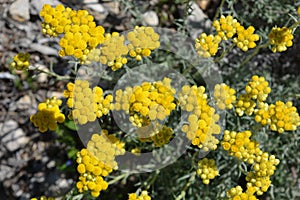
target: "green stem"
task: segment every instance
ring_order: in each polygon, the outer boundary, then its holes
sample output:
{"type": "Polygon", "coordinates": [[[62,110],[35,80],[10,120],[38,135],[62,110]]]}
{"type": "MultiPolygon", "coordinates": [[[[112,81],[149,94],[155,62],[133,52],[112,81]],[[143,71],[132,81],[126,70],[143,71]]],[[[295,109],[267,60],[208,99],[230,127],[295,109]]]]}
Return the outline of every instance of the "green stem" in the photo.
{"type": "Polygon", "coordinates": [[[154,174],[148,178],[144,184],[145,188],[145,190],[148,190],[153,183],[154,183],[160,172],[160,170],[156,170],[154,174]]]}
{"type": "Polygon", "coordinates": [[[196,171],[195,171],[193,172],[192,172],[190,177],[189,179],[184,186],[181,191],[180,195],[176,197],[176,199],[174,200],[180,200],[184,198],[186,193],[186,191],[190,186],[190,185],[194,183],[196,174],[196,171]]]}
{"type": "Polygon", "coordinates": [[[253,52],[249,55],[246,57],[246,59],[239,65],[242,67],[252,59],[255,55],[259,53],[259,50],[263,48],[267,48],[270,44],[269,40],[267,43],[257,46],[253,52]]]}
{"type": "Polygon", "coordinates": [[[128,175],[129,174],[125,173],[123,174],[122,174],[116,177],[113,178],[115,179],[110,180],[108,183],[108,185],[114,184],[115,183],[128,176],[128,175]]]}
{"type": "Polygon", "coordinates": [[[235,47],[235,46],[234,42],[230,47],[223,51],[221,55],[219,57],[214,59],[214,62],[217,63],[218,62],[228,53],[235,47]]]}
{"type": "Polygon", "coordinates": [[[37,71],[41,73],[44,73],[50,76],[57,78],[57,80],[69,80],[72,78],[69,76],[61,76],[53,72],[46,71],[38,68],[32,68],[28,70],[37,71]]]}

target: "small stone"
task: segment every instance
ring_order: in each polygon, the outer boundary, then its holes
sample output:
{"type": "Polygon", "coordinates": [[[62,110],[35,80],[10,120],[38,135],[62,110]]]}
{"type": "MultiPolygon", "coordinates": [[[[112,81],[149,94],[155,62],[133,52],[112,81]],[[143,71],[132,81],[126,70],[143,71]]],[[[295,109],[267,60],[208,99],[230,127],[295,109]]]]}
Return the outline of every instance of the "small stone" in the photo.
{"type": "Polygon", "coordinates": [[[9,12],[12,18],[17,21],[21,22],[28,21],[30,18],[29,9],[30,5],[29,4],[29,0],[18,0],[11,4],[11,6],[9,8],[9,12]]]}
{"type": "Polygon", "coordinates": [[[58,55],[57,50],[51,47],[44,45],[43,45],[36,43],[31,43],[30,46],[31,49],[39,52],[42,54],[47,55],[57,56],[58,55]]]}
{"type": "MultiPolygon", "coordinates": [[[[38,82],[41,83],[45,83],[48,79],[48,75],[45,73],[39,73],[36,77],[38,82]]],[[[44,65],[40,64],[36,64],[34,67],[38,69],[42,70],[46,72],[50,72],[48,68],[44,65]]]]}
{"type": "Polygon", "coordinates": [[[120,13],[120,6],[119,2],[113,1],[109,2],[104,2],[102,5],[111,13],[116,14],[114,15],[119,15],[120,13]]]}
{"type": "Polygon", "coordinates": [[[51,161],[47,164],[47,168],[50,168],[48,169],[55,167],[55,161],[51,160],[53,161],[51,161]]]}
{"type": "Polygon", "coordinates": [[[145,22],[146,23],[150,26],[158,26],[159,22],[158,16],[157,16],[156,12],[152,11],[149,11],[145,12],[142,16],[142,17],[145,22]]]}
{"type": "Polygon", "coordinates": [[[33,104],[29,95],[26,95],[22,97],[16,102],[17,106],[18,109],[23,110],[28,108],[33,105],[33,104]]]}
{"type": "Polygon", "coordinates": [[[192,13],[187,18],[187,30],[189,31],[192,38],[193,39],[197,38],[201,33],[205,32],[209,32],[211,26],[211,22],[205,13],[201,10],[197,4],[193,2],[191,5],[192,13]]]}
{"type": "Polygon", "coordinates": [[[9,120],[1,124],[0,125],[0,130],[2,130],[2,133],[0,134],[2,138],[2,143],[6,146],[8,150],[12,152],[18,149],[23,147],[28,143],[29,139],[21,128],[17,128],[18,126],[17,122],[16,122],[12,120],[9,120]]]}

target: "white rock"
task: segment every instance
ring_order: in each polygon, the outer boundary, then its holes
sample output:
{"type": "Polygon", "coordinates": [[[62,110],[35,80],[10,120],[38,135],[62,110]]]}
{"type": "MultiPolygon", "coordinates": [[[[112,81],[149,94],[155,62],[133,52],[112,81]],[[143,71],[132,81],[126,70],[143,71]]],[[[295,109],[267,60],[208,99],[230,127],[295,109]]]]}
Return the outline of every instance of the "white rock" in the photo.
{"type": "Polygon", "coordinates": [[[4,138],[2,138],[2,143],[6,146],[9,151],[14,151],[25,146],[28,143],[29,139],[21,128],[17,128],[18,126],[17,122],[16,122],[13,120],[9,120],[5,122],[0,124],[0,131],[1,129],[0,136],[4,138]]]}
{"type": "Polygon", "coordinates": [[[192,38],[193,39],[197,38],[201,33],[206,31],[210,29],[211,25],[211,22],[204,12],[203,12],[195,2],[194,1],[191,5],[192,13],[187,18],[187,30],[189,31],[192,38]]]}
{"type": "Polygon", "coordinates": [[[142,17],[145,22],[146,23],[150,26],[158,26],[159,22],[158,16],[157,16],[156,12],[152,11],[149,11],[145,12],[142,16],[142,17]]]}
{"type": "Polygon", "coordinates": [[[18,0],[11,4],[11,6],[9,8],[9,12],[12,18],[17,21],[21,22],[28,21],[30,18],[29,10],[30,6],[29,4],[29,0],[18,0]]]}

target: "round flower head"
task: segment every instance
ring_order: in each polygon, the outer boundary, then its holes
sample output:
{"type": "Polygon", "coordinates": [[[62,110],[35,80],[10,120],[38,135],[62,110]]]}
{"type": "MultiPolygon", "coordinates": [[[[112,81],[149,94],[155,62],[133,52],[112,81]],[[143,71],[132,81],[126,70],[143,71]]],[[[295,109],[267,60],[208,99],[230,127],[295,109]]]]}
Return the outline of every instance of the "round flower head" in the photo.
{"type": "Polygon", "coordinates": [[[215,160],[211,159],[204,158],[198,162],[198,166],[197,173],[201,178],[203,183],[205,184],[209,184],[211,182],[209,181],[213,179],[220,174],[215,164],[215,160]]]}
{"type": "Polygon", "coordinates": [[[210,34],[211,35],[205,35],[207,34],[203,33],[195,40],[195,47],[199,55],[205,57],[203,58],[207,58],[216,55],[216,54],[218,50],[219,44],[221,41],[221,37],[218,35],[215,36],[210,34]]]}
{"type": "Polygon", "coordinates": [[[18,54],[14,56],[13,60],[10,64],[10,66],[18,70],[27,70],[29,66],[30,62],[29,64],[30,54],[28,53],[18,53],[18,54]]]}
{"type": "Polygon", "coordinates": [[[292,33],[292,30],[286,27],[281,27],[283,28],[277,27],[273,27],[272,30],[269,35],[269,39],[272,46],[272,48],[271,48],[274,53],[277,52],[282,52],[287,50],[287,47],[291,47],[293,44],[293,42],[292,41],[294,37],[292,33]]]}
{"type": "Polygon", "coordinates": [[[227,40],[233,37],[237,31],[237,29],[241,26],[239,22],[231,16],[230,15],[226,16],[226,17],[222,15],[220,19],[221,20],[216,20],[213,22],[213,26],[214,26],[218,34],[221,38],[223,40],[227,40]]]}

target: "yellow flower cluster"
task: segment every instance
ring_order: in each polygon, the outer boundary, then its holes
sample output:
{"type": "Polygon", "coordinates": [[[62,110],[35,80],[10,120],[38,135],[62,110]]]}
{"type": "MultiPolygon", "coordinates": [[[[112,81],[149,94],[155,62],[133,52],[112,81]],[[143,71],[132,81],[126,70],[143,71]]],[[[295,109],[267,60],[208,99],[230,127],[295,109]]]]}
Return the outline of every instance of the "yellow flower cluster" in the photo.
{"type": "Polygon", "coordinates": [[[213,25],[215,28],[218,34],[223,40],[227,40],[231,38],[236,34],[237,30],[237,28],[241,26],[239,22],[231,16],[229,15],[225,17],[226,16],[222,15],[219,20],[215,20],[213,23],[213,25]]]}
{"type": "Polygon", "coordinates": [[[215,164],[215,160],[213,159],[209,159],[205,158],[199,161],[198,162],[198,166],[197,173],[201,178],[204,184],[209,184],[211,179],[215,179],[214,178],[219,175],[219,172],[215,164]]]}
{"type": "Polygon", "coordinates": [[[247,94],[252,99],[254,99],[258,101],[258,102],[262,102],[266,100],[268,96],[268,95],[271,91],[271,87],[270,89],[268,82],[267,82],[264,77],[260,77],[256,75],[254,75],[253,77],[252,75],[252,80],[248,82],[247,87],[246,85],[245,90],[247,94]]]}
{"type": "Polygon", "coordinates": [[[243,191],[242,187],[238,185],[238,186],[232,188],[227,191],[226,194],[229,199],[230,200],[257,200],[257,199],[254,195],[255,190],[253,189],[255,188],[247,188],[246,192],[243,192],[243,191]]]}
{"type": "Polygon", "coordinates": [[[226,16],[226,17],[222,15],[219,20],[214,20],[213,25],[216,30],[217,34],[215,35],[212,34],[208,35],[206,33],[202,33],[195,41],[195,47],[198,54],[206,58],[216,55],[219,45],[222,40],[227,40],[233,38],[233,42],[237,45],[236,46],[244,51],[248,51],[248,49],[256,47],[256,43],[255,42],[259,40],[259,35],[254,33],[255,30],[253,26],[251,26],[246,29],[235,19],[231,15],[226,16]]]}
{"type": "Polygon", "coordinates": [[[90,141],[88,143],[86,148],[77,153],[77,158],[76,162],[78,163],[77,170],[80,173],[79,180],[76,185],[80,193],[86,191],[90,190],[93,197],[99,197],[101,190],[107,190],[108,184],[103,178],[107,176],[114,169],[118,168],[117,164],[115,160],[115,156],[122,155],[125,153],[124,146],[125,144],[119,141],[116,137],[112,135],[108,135],[107,130],[102,130],[101,134],[93,134],[90,141]]]}
{"type": "Polygon", "coordinates": [[[133,31],[128,32],[127,37],[127,38],[130,43],[128,44],[129,54],[129,55],[137,60],[141,60],[143,56],[147,57],[150,56],[152,50],[159,48],[160,44],[159,39],[159,34],[156,33],[152,27],[136,26],[133,31]]]}
{"type": "Polygon", "coordinates": [[[276,131],[280,133],[282,133],[285,131],[295,131],[300,124],[300,119],[299,115],[297,111],[297,108],[292,105],[292,102],[289,101],[285,103],[281,101],[277,101],[275,104],[271,104],[269,108],[270,120],[271,118],[270,126],[271,130],[276,131]]]}
{"type": "Polygon", "coordinates": [[[271,50],[275,53],[276,52],[282,52],[287,50],[287,47],[291,47],[293,44],[292,40],[293,40],[294,37],[292,33],[292,30],[286,27],[281,27],[283,28],[277,27],[273,27],[269,35],[269,39],[272,46],[271,50]]]}
{"type": "Polygon", "coordinates": [[[55,200],[55,198],[54,197],[50,197],[42,196],[39,198],[32,198],[29,200],[55,200]]]}
{"type": "Polygon", "coordinates": [[[256,75],[253,75],[251,81],[249,81],[245,88],[246,94],[244,94],[240,95],[235,105],[237,114],[241,116],[245,113],[248,115],[252,115],[255,110],[256,104],[255,99],[260,105],[260,103],[265,101],[267,99],[268,95],[271,91],[271,87],[270,89],[268,82],[267,82],[264,77],[260,77],[256,75]]]}
{"type": "Polygon", "coordinates": [[[300,5],[297,10],[298,15],[300,15],[300,5]]]}
{"type": "Polygon", "coordinates": [[[107,95],[104,99],[102,88],[97,86],[91,89],[88,81],[84,80],[75,80],[75,84],[71,82],[67,84],[67,90],[64,91],[64,98],[68,98],[67,103],[68,107],[73,109],[69,117],[74,119],[75,123],[84,124],[95,121],[97,117],[101,117],[108,114],[108,112],[113,108],[111,103],[113,99],[112,95],[107,95]]]}
{"type": "Polygon", "coordinates": [[[73,56],[78,59],[83,63],[85,62],[90,51],[103,42],[104,42],[104,35],[105,29],[101,26],[96,26],[93,15],[89,15],[88,11],[84,10],[79,10],[77,11],[70,8],[66,8],[62,5],[57,5],[54,9],[50,4],[45,4],[41,10],[40,15],[44,20],[42,25],[43,29],[42,33],[52,36],[56,37],[61,34],[65,34],[60,40],[59,44],[62,48],[59,52],[59,56],[73,56]]]}
{"type": "Polygon", "coordinates": [[[191,87],[185,84],[182,88],[178,95],[178,99],[181,109],[190,113],[188,117],[188,124],[182,125],[182,131],[185,132],[188,139],[191,140],[193,145],[197,146],[205,151],[212,150],[216,149],[219,142],[217,138],[213,134],[220,134],[221,129],[217,122],[219,119],[219,115],[215,113],[215,109],[208,105],[207,98],[207,94],[205,94],[205,88],[202,86],[198,87],[194,85],[191,87]]]}
{"type": "Polygon", "coordinates": [[[242,26],[240,26],[236,29],[237,33],[237,37],[233,38],[233,42],[237,45],[237,47],[243,50],[244,51],[248,51],[248,49],[256,47],[256,45],[255,41],[258,41],[259,39],[259,35],[254,33],[255,30],[253,26],[251,26],[246,29],[242,26]]]}
{"type": "Polygon", "coordinates": [[[239,159],[243,161],[250,163],[248,164],[253,164],[255,160],[256,154],[254,154],[258,151],[260,151],[258,142],[252,141],[251,142],[250,138],[252,134],[250,131],[238,132],[225,130],[224,133],[223,141],[221,143],[223,149],[229,152],[229,155],[234,156],[239,159]]]}
{"type": "Polygon", "coordinates": [[[30,54],[28,53],[18,53],[18,54],[14,56],[13,60],[10,64],[10,66],[18,70],[27,70],[29,66],[30,62],[29,64],[30,54]]]}
{"type": "Polygon", "coordinates": [[[233,107],[233,103],[235,103],[236,99],[235,93],[237,92],[232,88],[231,88],[227,85],[223,83],[221,84],[216,84],[214,88],[214,99],[216,102],[216,106],[217,104],[218,108],[222,110],[227,109],[232,109],[233,107]]]}
{"type": "MultiPolygon", "coordinates": [[[[248,163],[253,165],[254,171],[249,172],[246,177],[247,185],[247,191],[251,191],[251,195],[255,193],[258,195],[262,195],[263,193],[267,191],[271,183],[270,176],[273,175],[277,165],[279,164],[279,160],[273,155],[269,155],[267,152],[263,152],[259,147],[259,143],[250,139],[251,135],[252,135],[250,131],[239,132],[224,130],[224,137],[221,143],[224,150],[228,151],[229,155],[237,157],[240,160],[248,163]]],[[[229,192],[231,196],[241,195],[242,190],[237,193],[233,192],[229,192]]]]}
{"type": "Polygon", "coordinates": [[[137,196],[137,194],[135,193],[130,193],[128,197],[128,200],[151,200],[151,197],[149,196],[147,191],[143,191],[142,190],[141,195],[137,196]]]}
{"type": "Polygon", "coordinates": [[[55,97],[50,98],[52,99],[47,99],[46,101],[39,104],[37,113],[34,114],[30,116],[30,121],[35,125],[33,126],[38,127],[40,132],[46,132],[47,130],[51,130],[53,131],[57,129],[57,123],[63,123],[65,119],[65,115],[61,113],[59,107],[62,103],[63,102],[55,97]]]}
{"type": "Polygon", "coordinates": [[[157,120],[163,120],[170,115],[171,111],[175,109],[176,105],[174,102],[174,94],[176,93],[175,89],[171,87],[171,79],[167,78],[164,78],[163,81],[159,81],[151,83],[149,82],[144,82],[140,85],[136,86],[132,88],[127,87],[125,91],[119,90],[116,91],[116,101],[114,105],[115,109],[119,110],[123,109],[131,115],[129,119],[135,126],[140,127],[147,125],[152,121],[157,120]]]}
{"type": "Polygon", "coordinates": [[[128,54],[128,48],[124,43],[125,39],[123,35],[121,36],[116,32],[111,33],[113,34],[109,34],[109,33],[105,35],[105,39],[100,49],[100,55],[99,60],[92,59],[95,61],[100,61],[100,63],[105,64],[110,67],[111,67],[113,71],[120,69],[123,65],[127,63],[127,58],[123,57],[128,54]]]}
{"type": "Polygon", "coordinates": [[[169,143],[170,140],[172,136],[173,132],[172,128],[165,126],[167,125],[162,125],[158,123],[154,123],[156,124],[151,124],[145,127],[141,127],[137,129],[137,134],[141,142],[153,142],[154,146],[156,147],[160,147],[164,145],[165,144],[169,143]]]}
{"type": "Polygon", "coordinates": [[[209,35],[205,34],[207,33],[203,33],[198,37],[200,38],[196,38],[195,43],[195,47],[198,54],[199,55],[205,57],[203,58],[208,58],[212,56],[216,55],[216,54],[218,50],[219,44],[221,41],[221,37],[218,35],[215,36],[211,34],[209,35]]]}
{"type": "Polygon", "coordinates": [[[101,191],[107,189],[108,185],[108,183],[102,178],[108,175],[110,167],[104,165],[104,163],[98,161],[98,159],[86,149],[82,149],[81,151],[77,153],[77,164],[78,162],[77,170],[80,175],[79,180],[76,184],[77,189],[81,193],[90,190],[93,197],[97,197],[99,196],[101,191]]]}
{"type": "Polygon", "coordinates": [[[119,110],[124,110],[126,114],[129,114],[130,102],[130,98],[132,94],[133,90],[133,88],[131,87],[126,87],[125,90],[118,89],[115,93],[115,103],[113,104],[114,106],[114,110],[121,111],[119,110]]]}
{"type": "Polygon", "coordinates": [[[271,183],[270,176],[273,175],[277,165],[278,165],[280,161],[273,155],[270,155],[266,152],[264,152],[260,151],[256,153],[255,163],[253,166],[254,171],[248,173],[246,177],[247,185],[247,187],[252,187],[254,188],[257,195],[261,195],[268,190],[269,187],[271,183]]]}

